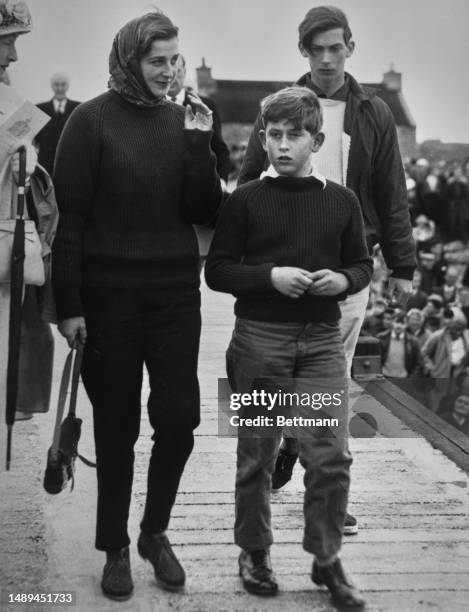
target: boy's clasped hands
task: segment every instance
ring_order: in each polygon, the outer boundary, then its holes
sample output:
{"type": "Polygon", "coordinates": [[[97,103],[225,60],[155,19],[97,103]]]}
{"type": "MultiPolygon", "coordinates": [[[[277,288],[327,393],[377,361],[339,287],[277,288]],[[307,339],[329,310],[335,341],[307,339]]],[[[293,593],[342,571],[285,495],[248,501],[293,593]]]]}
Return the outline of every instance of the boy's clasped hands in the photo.
{"type": "Polygon", "coordinates": [[[310,272],[301,268],[286,266],[278,266],[271,269],[271,280],[274,288],[283,294],[291,298],[298,298],[305,293],[316,296],[332,296],[340,294],[347,290],[349,286],[349,282],[347,278],[344,274],[327,269],[318,270],[314,272],[310,272]]]}

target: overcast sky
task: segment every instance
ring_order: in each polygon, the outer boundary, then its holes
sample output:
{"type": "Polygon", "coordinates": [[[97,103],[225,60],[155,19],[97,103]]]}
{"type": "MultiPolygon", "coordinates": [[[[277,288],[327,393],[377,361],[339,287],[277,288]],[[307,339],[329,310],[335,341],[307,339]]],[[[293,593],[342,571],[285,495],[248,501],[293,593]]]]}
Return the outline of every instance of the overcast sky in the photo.
{"type": "MultiPolygon", "coordinates": [[[[215,79],[241,79],[294,80],[308,68],[297,49],[297,27],[308,9],[317,4],[308,0],[159,0],[152,2],[137,0],[27,0],[34,19],[34,31],[18,40],[19,61],[9,69],[12,85],[31,101],[38,102],[50,98],[49,80],[52,73],[65,70],[71,77],[70,97],[79,100],[89,99],[105,90],[108,76],[107,63],[113,37],[125,22],[155,5],[164,11],[180,29],[180,45],[192,74],[204,55],[215,79]]],[[[403,92],[418,126],[417,137],[419,141],[434,137],[449,142],[469,142],[468,82],[469,78],[469,0],[344,0],[337,3],[348,15],[356,46],[355,52],[346,67],[355,77],[364,82],[378,82],[393,62],[395,70],[403,73],[403,92]]]]}

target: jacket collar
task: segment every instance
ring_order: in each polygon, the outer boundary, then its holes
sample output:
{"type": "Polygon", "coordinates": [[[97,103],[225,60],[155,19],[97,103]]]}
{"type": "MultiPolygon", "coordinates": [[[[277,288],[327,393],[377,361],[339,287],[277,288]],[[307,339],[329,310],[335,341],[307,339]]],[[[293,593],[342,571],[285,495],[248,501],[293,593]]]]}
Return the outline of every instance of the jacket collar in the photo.
{"type": "MultiPolygon", "coordinates": [[[[366,88],[366,89],[355,80],[353,76],[346,72],[345,73],[345,81],[344,86],[339,89],[336,93],[340,93],[344,87],[348,89],[348,92],[362,101],[367,101],[374,97],[375,93],[372,89],[366,88]]],[[[320,93],[320,89],[312,83],[310,72],[307,72],[296,81],[296,84],[302,86],[310,88],[318,94],[320,93]]],[[[336,94],[331,97],[334,99],[336,94]]]]}

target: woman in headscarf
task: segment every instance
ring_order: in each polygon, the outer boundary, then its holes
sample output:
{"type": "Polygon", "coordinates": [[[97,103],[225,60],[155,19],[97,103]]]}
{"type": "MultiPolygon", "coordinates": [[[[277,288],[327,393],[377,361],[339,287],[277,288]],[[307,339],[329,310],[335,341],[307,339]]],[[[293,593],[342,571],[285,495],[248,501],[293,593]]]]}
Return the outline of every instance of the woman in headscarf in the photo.
{"type": "Polygon", "coordinates": [[[101,586],[106,595],[117,600],[129,597],[133,588],[129,559],[127,523],[133,474],[134,448],[139,432],[143,364],[149,372],[150,390],[148,409],[154,444],[149,466],[147,499],[138,542],[139,555],[151,561],[159,584],[169,589],[179,589],[186,578],[165,534],[182,472],[193,447],[193,431],[199,424],[199,393],[197,368],[200,328],[200,304],[197,243],[192,224],[208,223],[216,215],[222,196],[215,158],[210,149],[212,119],[210,110],[195,96],[186,110],[165,98],[175,74],[178,57],[178,29],[162,12],[153,12],[128,22],[116,35],[110,56],[110,91],[80,105],[71,116],[59,142],[54,177],[61,218],[53,252],[53,279],[60,330],[70,344],[85,342],[82,378],[93,407],[97,463],[98,497],[96,548],[107,553],[101,586]]]}
{"type": "MultiPolygon", "coordinates": [[[[53,339],[49,324],[44,320],[45,289],[27,285],[23,293],[21,316],[22,320],[16,419],[29,418],[33,412],[46,412],[49,405],[51,385],[53,353],[53,339]]],[[[37,164],[36,152],[30,141],[15,141],[10,150],[3,148],[0,157],[0,219],[4,221],[16,218],[16,208],[18,193],[19,156],[17,150],[19,143],[26,147],[26,204],[25,217],[31,216],[35,221],[42,247],[42,255],[47,259],[57,222],[56,205],[50,178],[37,164]]],[[[16,44],[19,36],[30,32],[32,28],[31,16],[27,4],[21,0],[0,1],[0,78],[2,93],[6,94],[9,81],[7,67],[18,59],[16,44]]],[[[0,448],[5,448],[3,426],[5,419],[4,411],[7,382],[7,369],[9,342],[10,282],[0,282],[0,365],[0,422],[0,448]]],[[[0,469],[4,469],[4,456],[0,460],[0,469]]]]}

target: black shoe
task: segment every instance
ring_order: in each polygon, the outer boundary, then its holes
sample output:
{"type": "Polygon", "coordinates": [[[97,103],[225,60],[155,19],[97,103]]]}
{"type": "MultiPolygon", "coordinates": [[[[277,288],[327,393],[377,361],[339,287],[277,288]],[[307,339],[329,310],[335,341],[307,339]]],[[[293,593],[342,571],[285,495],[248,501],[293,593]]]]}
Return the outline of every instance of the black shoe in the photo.
{"type": "Polygon", "coordinates": [[[175,591],[180,590],[185,583],[185,574],[184,570],[177,559],[165,534],[155,534],[149,535],[141,531],[137,545],[138,551],[141,557],[151,562],[153,566],[156,580],[159,585],[166,590],[175,591]]]}
{"type": "Polygon", "coordinates": [[[298,453],[290,453],[281,447],[276,462],[275,469],[272,475],[272,489],[275,490],[282,488],[285,484],[291,480],[293,469],[298,457],[298,453]]]}
{"type": "Polygon", "coordinates": [[[345,535],[354,535],[358,533],[358,528],[357,521],[355,517],[347,513],[346,513],[343,531],[344,536],[345,535]]]}
{"type": "Polygon", "coordinates": [[[104,594],[111,599],[119,601],[123,601],[129,599],[133,591],[133,583],[131,575],[129,552],[129,548],[127,547],[114,551],[106,552],[107,559],[104,567],[101,585],[104,594]]]}
{"type": "Polygon", "coordinates": [[[242,550],[239,557],[239,574],[242,579],[243,585],[246,591],[253,594],[264,596],[272,596],[277,594],[278,586],[272,568],[270,560],[270,553],[266,550],[260,550],[249,552],[242,550]]]}
{"type": "Polygon", "coordinates": [[[320,585],[324,585],[328,587],[332,601],[337,608],[342,611],[353,612],[359,612],[364,609],[365,605],[364,600],[344,572],[340,559],[337,559],[333,564],[325,567],[319,567],[315,561],[313,564],[312,579],[315,584],[320,585]]]}

